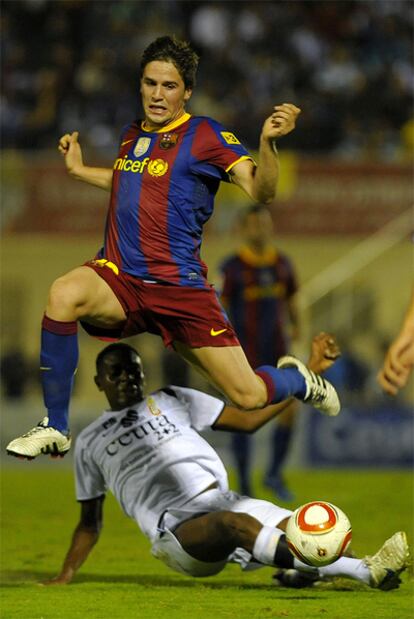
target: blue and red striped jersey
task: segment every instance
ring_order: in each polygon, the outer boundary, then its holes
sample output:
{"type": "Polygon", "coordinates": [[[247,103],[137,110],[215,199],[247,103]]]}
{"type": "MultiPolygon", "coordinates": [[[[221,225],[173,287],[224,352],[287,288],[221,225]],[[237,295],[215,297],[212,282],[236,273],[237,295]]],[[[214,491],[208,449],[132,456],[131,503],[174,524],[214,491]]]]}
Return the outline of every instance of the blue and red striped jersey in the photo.
{"type": "Polygon", "coordinates": [[[246,246],[237,253],[227,258],[221,266],[223,281],[221,301],[228,313],[233,326],[251,366],[256,367],[265,364],[275,365],[276,359],[285,354],[289,347],[287,301],[298,290],[297,281],[292,262],[285,254],[279,252],[272,246],[261,257],[246,246]]]}
{"type": "Polygon", "coordinates": [[[203,227],[212,214],[215,195],[221,181],[229,181],[229,171],[239,161],[252,158],[236,137],[211,118],[186,115],[158,131],[145,131],[142,122],[137,121],[126,127],[121,136],[119,154],[114,164],[112,190],[106,226],[104,246],[98,256],[112,262],[123,271],[140,278],[168,282],[174,284],[198,287],[207,287],[207,268],[200,256],[203,227]]]}

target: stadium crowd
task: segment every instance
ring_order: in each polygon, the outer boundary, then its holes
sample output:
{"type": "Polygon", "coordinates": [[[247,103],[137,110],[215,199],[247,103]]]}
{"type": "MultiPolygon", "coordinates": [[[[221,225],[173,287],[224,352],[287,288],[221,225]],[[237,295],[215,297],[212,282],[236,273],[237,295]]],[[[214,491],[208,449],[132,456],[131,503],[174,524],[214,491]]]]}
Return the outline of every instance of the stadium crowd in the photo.
{"type": "Polygon", "coordinates": [[[257,148],[257,129],[275,100],[296,102],[302,109],[301,128],[286,138],[285,146],[320,155],[334,155],[343,159],[367,158],[388,161],[400,160],[408,150],[413,133],[412,104],[412,4],[404,0],[336,1],[308,1],[204,2],[180,0],[108,0],[104,2],[97,0],[8,0],[3,2],[1,47],[2,57],[2,148],[33,149],[55,147],[56,136],[74,128],[80,130],[84,145],[114,149],[119,128],[137,114],[139,80],[136,65],[143,49],[156,36],[171,34],[190,39],[201,56],[199,83],[191,103],[192,113],[211,115],[239,134],[248,148],[257,148]]]}

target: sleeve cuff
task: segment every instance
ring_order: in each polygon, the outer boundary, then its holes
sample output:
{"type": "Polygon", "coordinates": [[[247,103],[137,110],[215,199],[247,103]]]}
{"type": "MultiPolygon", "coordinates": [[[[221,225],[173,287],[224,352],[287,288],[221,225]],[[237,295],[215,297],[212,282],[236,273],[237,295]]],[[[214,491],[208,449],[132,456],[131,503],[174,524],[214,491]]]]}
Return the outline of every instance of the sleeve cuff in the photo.
{"type": "Polygon", "coordinates": [[[256,166],[256,164],[252,157],[250,156],[246,156],[246,155],[240,157],[228,166],[225,170],[226,173],[229,173],[233,167],[239,163],[240,162],[246,160],[251,160],[256,166]]]}

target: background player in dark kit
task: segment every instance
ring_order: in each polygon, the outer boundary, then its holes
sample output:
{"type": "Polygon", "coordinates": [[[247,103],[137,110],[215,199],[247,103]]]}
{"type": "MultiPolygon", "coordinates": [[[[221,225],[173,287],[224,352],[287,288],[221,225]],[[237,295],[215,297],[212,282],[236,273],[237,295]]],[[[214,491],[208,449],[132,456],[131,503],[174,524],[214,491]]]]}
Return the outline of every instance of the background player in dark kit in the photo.
{"type": "MultiPolygon", "coordinates": [[[[291,259],[277,248],[275,241],[275,231],[270,210],[264,205],[253,205],[243,211],[240,217],[240,232],[243,242],[237,252],[225,258],[221,269],[223,276],[221,301],[228,313],[247,358],[252,368],[265,364],[272,364],[288,352],[291,341],[299,338],[299,320],[295,297],[298,288],[296,274],[291,259]]],[[[273,489],[282,500],[292,500],[293,496],[287,487],[282,474],[282,468],[288,454],[292,436],[297,408],[294,401],[277,419],[277,424],[271,435],[269,460],[264,483],[273,489]]],[[[251,484],[252,436],[235,432],[231,437],[231,444],[239,479],[239,489],[244,494],[252,495],[251,484]]]]}

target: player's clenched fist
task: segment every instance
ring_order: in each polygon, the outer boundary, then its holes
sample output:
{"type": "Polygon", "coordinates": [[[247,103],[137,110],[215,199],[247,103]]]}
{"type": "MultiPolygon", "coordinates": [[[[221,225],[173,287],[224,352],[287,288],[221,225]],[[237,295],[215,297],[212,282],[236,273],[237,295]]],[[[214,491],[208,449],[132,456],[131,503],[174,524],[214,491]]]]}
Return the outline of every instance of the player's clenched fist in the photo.
{"type": "Polygon", "coordinates": [[[60,138],[58,146],[59,151],[65,158],[65,165],[70,173],[75,173],[77,169],[83,165],[82,153],[78,138],[79,134],[76,130],[75,132],[66,134],[60,138]]]}
{"type": "Polygon", "coordinates": [[[263,127],[262,134],[263,137],[271,140],[278,138],[287,134],[295,128],[296,120],[301,111],[301,109],[290,103],[283,103],[283,104],[275,106],[272,115],[266,119],[263,127]]]}

